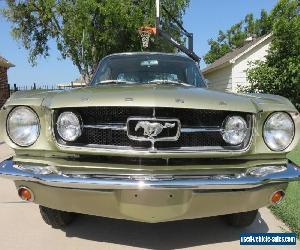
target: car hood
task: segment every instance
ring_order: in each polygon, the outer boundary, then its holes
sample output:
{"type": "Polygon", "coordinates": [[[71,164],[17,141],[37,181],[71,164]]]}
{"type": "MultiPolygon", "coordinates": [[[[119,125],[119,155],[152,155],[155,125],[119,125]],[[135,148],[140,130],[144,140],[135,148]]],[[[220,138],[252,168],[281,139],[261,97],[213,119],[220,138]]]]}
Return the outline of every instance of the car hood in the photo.
{"type": "Polygon", "coordinates": [[[66,107],[81,107],[104,106],[130,106],[153,107],[163,107],[186,108],[237,111],[255,113],[268,110],[277,110],[296,111],[293,105],[285,98],[279,96],[258,94],[239,94],[227,93],[201,88],[172,85],[136,85],[114,85],[92,86],[68,90],[58,91],[32,91],[20,92],[12,96],[9,102],[14,105],[39,104],[47,107],[51,109],[66,107]]]}

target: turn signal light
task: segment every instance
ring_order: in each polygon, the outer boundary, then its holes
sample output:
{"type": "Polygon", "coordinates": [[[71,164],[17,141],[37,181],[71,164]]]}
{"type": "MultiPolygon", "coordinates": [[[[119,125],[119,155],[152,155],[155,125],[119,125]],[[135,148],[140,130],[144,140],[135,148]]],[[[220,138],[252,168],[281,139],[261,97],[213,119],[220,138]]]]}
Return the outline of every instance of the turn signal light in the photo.
{"type": "Polygon", "coordinates": [[[275,194],[274,192],[271,198],[272,203],[274,204],[278,204],[283,198],[285,196],[285,192],[281,190],[280,191],[276,191],[275,194]]]}
{"type": "Polygon", "coordinates": [[[33,201],[34,199],[33,192],[28,188],[24,187],[20,187],[18,190],[18,194],[21,199],[27,201],[33,201]]]}

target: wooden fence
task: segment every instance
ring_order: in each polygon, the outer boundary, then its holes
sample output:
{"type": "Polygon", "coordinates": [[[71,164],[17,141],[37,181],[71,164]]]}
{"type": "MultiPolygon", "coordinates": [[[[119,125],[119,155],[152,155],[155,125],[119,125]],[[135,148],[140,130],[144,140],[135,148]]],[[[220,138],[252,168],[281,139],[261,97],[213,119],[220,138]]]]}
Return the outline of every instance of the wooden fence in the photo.
{"type": "Polygon", "coordinates": [[[38,90],[58,90],[65,89],[76,88],[73,86],[66,86],[58,87],[54,85],[51,86],[47,85],[36,85],[35,83],[31,85],[20,85],[14,84],[10,86],[10,92],[12,93],[18,91],[38,90]]]}

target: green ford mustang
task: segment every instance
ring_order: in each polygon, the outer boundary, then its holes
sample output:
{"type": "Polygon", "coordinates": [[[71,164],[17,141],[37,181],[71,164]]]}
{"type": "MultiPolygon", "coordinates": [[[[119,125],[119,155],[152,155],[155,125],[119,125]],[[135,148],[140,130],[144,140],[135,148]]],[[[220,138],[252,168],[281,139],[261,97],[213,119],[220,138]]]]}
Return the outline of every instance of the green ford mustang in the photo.
{"type": "Polygon", "coordinates": [[[219,92],[208,89],[197,64],[187,56],[159,53],[124,53],[107,56],[100,63],[93,78],[87,87],[62,91],[34,91],[16,92],[7,102],[0,112],[0,135],[15,152],[16,156],[0,164],[0,176],[14,180],[19,195],[22,199],[39,204],[43,220],[55,228],[62,227],[72,222],[75,214],[79,213],[152,223],[224,215],[228,223],[235,226],[248,226],[255,220],[258,208],[280,202],[284,196],[288,182],[298,180],[300,176],[300,169],[286,159],[286,154],[296,146],[300,135],[300,115],[290,101],[283,97],[263,94],[236,94],[219,92]]]}

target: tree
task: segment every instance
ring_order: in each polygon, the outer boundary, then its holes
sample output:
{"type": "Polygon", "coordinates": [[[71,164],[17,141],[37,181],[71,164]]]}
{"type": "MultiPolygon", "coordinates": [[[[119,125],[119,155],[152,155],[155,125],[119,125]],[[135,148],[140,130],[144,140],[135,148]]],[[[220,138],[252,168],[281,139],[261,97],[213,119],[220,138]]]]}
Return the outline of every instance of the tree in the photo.
{"type": "MultiPolygon", "coordinates": [[[[12,33],[15,39],[20,40],[25,48],[29,50],[29,61],[34,65],[38,56],[49,57],[49,40],[53,39],[56,43],[57,47],[61,54],[62,58],[70,58],[83,76],[89,78],[95,69],[100,59],[110,53],[137,51],[141,50],[141,40],[137,32],[138,28],[145,25],[154,25],[155,19],[155,0],[149,0],[76,0],[6,0],[8,6],[1,11],[4,15],[13,25],[12,33]]],[[[164,0],[164,4],[167,6],[170,13],[182,23],[182,17],[185,10],[189,3],[189,0],[164,0]]],[[[150,50],[173,52],[175,48],[159,37],[151,44],[150,50]]],[[[170,19],[165,16],[162,20],[163,27],[176,38],[180,39],[180,34],[169,28],[170,19]]]]}
{"type": "Polygon", "coordinates": [[[245,91],[250,92],[262,92],[284,96],[290,99],[300,111],[300,14],[300,2],[297,0],[280,0],[271,13],[272,19],[274,20],[272,32],[272,42],[265,62],[259,61],[253,63],[254,65],[248,70],[247,75],[248,79],[252,86],[243,90],[245,91]]]}
{"type": "Polygon", "coordinates": [[[270,33],[272,27],[272,23],[271,19],[266,11],[262,9],[260,18],[256,20],[254,19],[253,14],[248,14],[243,20],[236,24],[230,27],[226,32],[220,30],[216,40],[212,39],[209,40],[208,43],[210,45],[210,49],[204,57],[204,61],[208,64],[212,63],[234,49],[242,47],[245,43],[246,38],[253,36],[258,37],[270,33]]]}

